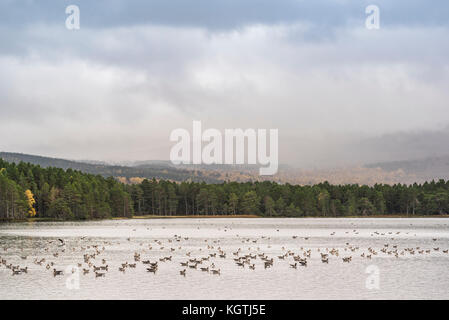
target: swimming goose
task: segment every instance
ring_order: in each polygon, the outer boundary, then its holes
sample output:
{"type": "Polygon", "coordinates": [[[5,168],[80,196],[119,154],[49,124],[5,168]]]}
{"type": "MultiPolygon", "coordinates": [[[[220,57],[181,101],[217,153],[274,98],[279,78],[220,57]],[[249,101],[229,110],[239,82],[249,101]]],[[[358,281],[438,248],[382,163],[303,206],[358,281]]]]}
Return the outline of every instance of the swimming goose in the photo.
{"type": "Polygon", "coordinates": [[[307,264],[307,260],[305,259],[300,260],[298,261],[301,266],[305,266],[306,268],[307,264]]]}
{"type": "Polygon", "coordinates": [[[157,268],[156,268],[150,267],[152,268],[147,268],[147,272],[151,272],[155,274],[157,270],[157,268]]]}
{"type": "Polygon", "coordinates": [[[64,274],[62,273],[64,272],[59,270],[53,269],[53,270],[53,275],[55,276],[64,274]]]}

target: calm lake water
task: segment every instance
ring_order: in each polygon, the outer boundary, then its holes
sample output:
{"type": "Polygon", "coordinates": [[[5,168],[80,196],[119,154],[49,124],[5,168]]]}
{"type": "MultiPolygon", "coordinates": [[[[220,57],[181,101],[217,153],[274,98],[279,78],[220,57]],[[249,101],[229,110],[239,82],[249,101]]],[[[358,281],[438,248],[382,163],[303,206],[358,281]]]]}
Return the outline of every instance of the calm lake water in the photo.
{"type": "Polygon", "coordinates": [[[0,224],[0,295],[0,299],[449,299],[449,253],[449,219],[430,218],[426,219],[162,219],[51,223],[26,223],[0,224]],[[146,272],[150,265],[141,262],[147,260],[158,263],[157,272],[146,272]],[[14,265],[28,269],[13,276],[14,265]],[[104,276],[95,276],[94,267],[107,266],[107,270],[96,271],[104,276]],[[127,262],[136,268],[124,267],[124,272],[118,269],[127,262]],[[321,254],[328,254],[328,263],[322,262],[321,254]],[[296,257],[307,261],[307,266],[301,266],[296,257]],[[63,271],[63,275],[54,275],[53,269],[63,271]],[[187,267],[179,264],[193,259],[187,267]],[[239,260],[244,266],[236,265],[236,259],[247,256],[239,260]],[[135,254],[140,254],[140,261],[135,262],[135,254]],[[85,254],[91,256],[86,264],[84,258],[85,254]],[[272,260],[272,265],[265,268],[266,262],[272,260]],[[220,274],[214,274],[210,270],[220,270],[220,274]],[[179,273],[186,268],[185,277],[179,273]],[[351,257],[349,263],[342,260],[351,257]],[[86,275],[82,269],[90,270],[86,275]],[[208,267],[209,271],[200,270],[208,267]]]}

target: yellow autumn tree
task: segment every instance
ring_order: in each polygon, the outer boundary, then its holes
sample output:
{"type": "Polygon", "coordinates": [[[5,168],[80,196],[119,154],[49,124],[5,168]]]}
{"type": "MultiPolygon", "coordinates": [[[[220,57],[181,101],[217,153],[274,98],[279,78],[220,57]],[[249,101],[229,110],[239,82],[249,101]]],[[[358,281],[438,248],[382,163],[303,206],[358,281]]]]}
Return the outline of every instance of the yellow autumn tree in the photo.
{"type": "Polygon", "coordinates": [[[33,217],[36,215],[36,211],[35,210],[34,205],[36,202],[34,198],[34,196],[31,191],[32,190],[26,190],[25,193],[26,196],[29,209],[28,212],[31,217],[33,217]]]}

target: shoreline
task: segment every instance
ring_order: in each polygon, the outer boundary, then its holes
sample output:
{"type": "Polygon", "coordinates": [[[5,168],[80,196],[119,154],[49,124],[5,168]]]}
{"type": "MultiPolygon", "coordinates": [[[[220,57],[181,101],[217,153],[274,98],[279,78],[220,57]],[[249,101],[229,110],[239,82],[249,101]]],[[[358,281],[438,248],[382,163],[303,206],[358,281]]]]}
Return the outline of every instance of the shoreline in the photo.
{"type": "Polygon", "coordinates": [[[0,220],[0,224],[5,223],[41,222],[77,222],[115,220],[130,220],[171,219],[221,219],[238,218],[244,219],[261,218],[265,219],[278,218],[289,219],[293,218],[300,219],[357,219],[384,218],[418,219],[427,218],[449,218],[449,215],[414,215],[416,216],[408,215],[382,215],[360,216],[345,216],[341,217],[329,216],[323,216],[291,217],[281,216],[275,217],[252,215],[176,215],[170,216],[148,215],[142,215],[140,216],[134,216],[130,218],[126,217],[115,217],[100,219],[78,220],[67,220],[35,217],[16,220],[0,220]]]}

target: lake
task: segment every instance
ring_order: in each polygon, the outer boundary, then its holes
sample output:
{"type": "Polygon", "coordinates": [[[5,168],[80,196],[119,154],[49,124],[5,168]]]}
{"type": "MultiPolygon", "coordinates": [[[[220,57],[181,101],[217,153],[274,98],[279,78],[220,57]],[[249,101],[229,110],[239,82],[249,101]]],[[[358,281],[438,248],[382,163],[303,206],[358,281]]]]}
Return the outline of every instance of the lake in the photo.
{"type": "Polygon", "coordinates": [[[318,218],[176,219],[143,219],[76,222],[37,222],[0,224],[0,299],[449,299],[449,220],[442,218],[397,219],[393,218],[378,218],[346,219],[318,218]],[[54,270],[64,273],[56,276],[54,270]]]}

